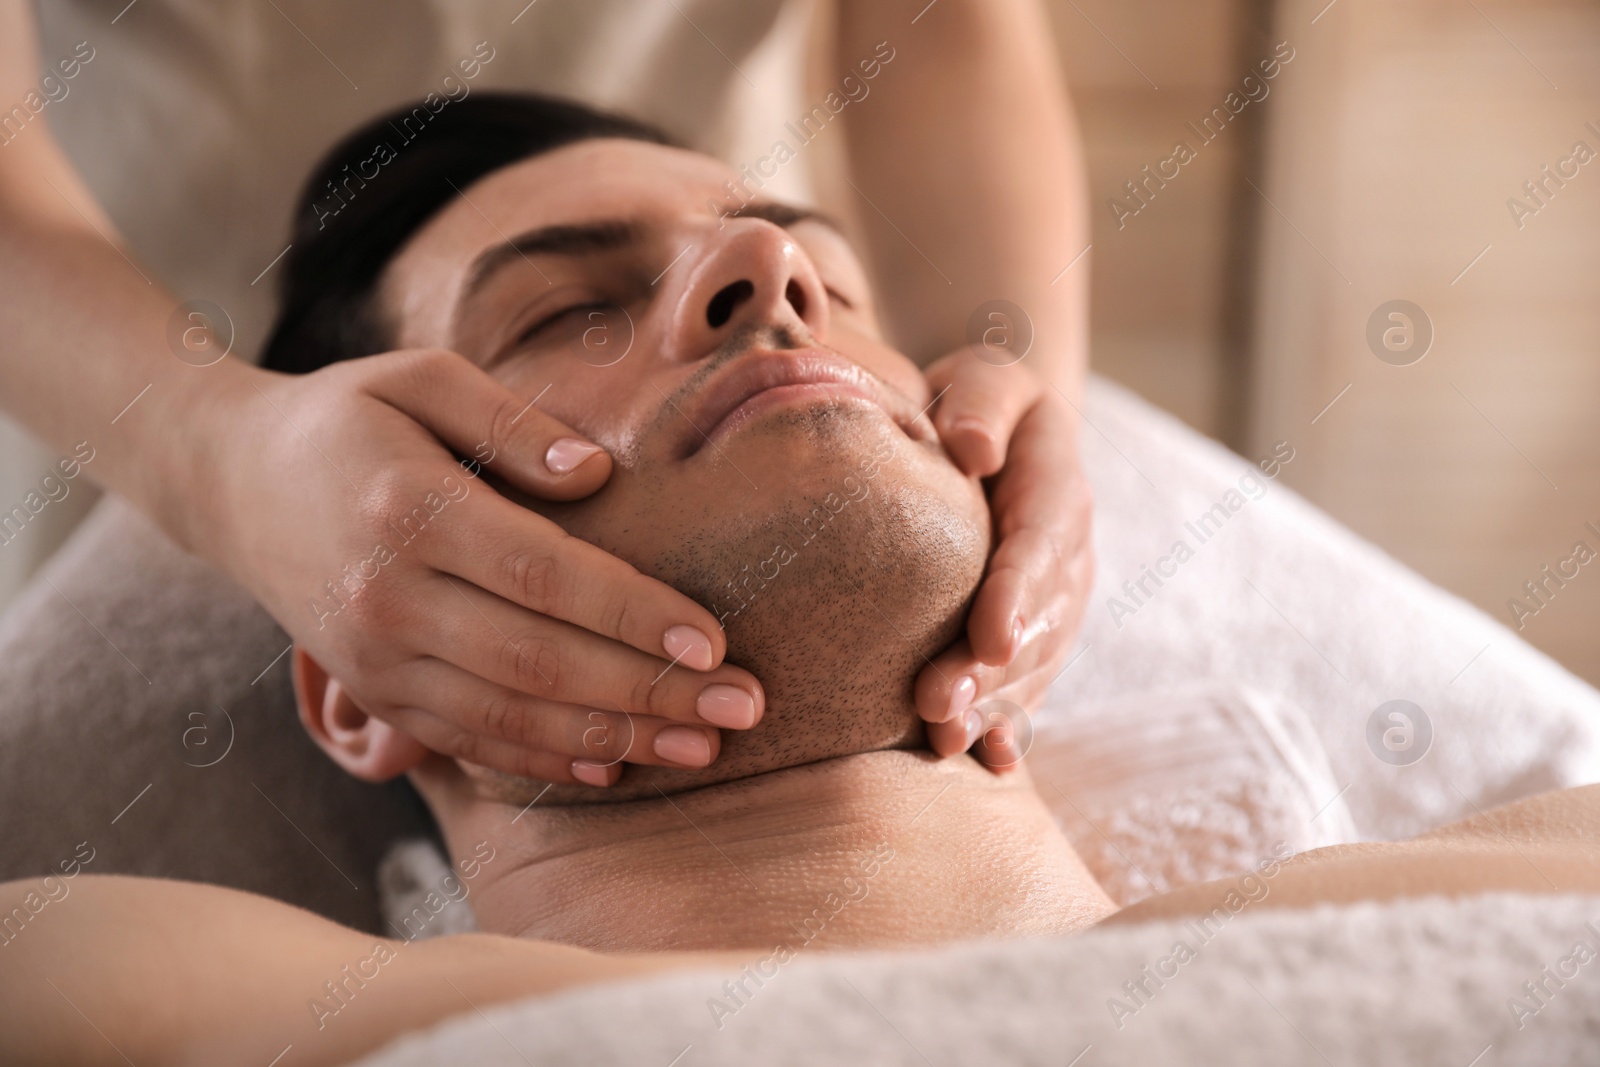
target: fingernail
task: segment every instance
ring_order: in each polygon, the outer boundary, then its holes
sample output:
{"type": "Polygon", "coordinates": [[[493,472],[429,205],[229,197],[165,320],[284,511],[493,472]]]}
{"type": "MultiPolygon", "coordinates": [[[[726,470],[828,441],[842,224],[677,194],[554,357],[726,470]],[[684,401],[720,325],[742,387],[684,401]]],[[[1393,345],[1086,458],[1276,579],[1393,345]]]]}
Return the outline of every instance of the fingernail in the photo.
{"type": "Polygon", "coordinates": [[[964,416],[955,420],[951,425],[951,430],[975,433],[989,440],[993,439],[994,433],[985,421],[975,416],[964,416]]]}
{"type": "Polygon", "coordinates": [[[694,767],[703,767],[711,761],[710,744],[705,734],[700,730],[683,726],[669,726],[660,731],[654,739],[653,748],[656,755],[667,762],[694,767]]]}
{"type": "Polygon", "coordinates": [[[954,684],[952,688],[947,713],[943,721],[953,720],[970,706],[976,695],[976,682],[971,676],[962,676],[954,684]]]}
{"type": "Polygon", "coordinates": [[[548,448],[545,458],[546,467],[553,473],[564,475],[574,470],[588,458],[601,451],[597,445],[575,438],[561,438],[552,443],[548,448]]]}
{"type": "Polygon", "coordinates": [[[687,625],[676,625],[666,630],[663,639],[663,649],[669,658],[696,670],[710,670],[713,666],[713,649],[709,637],[695,627],[687,625]]]}
{"type": "Polygon", "coordinates": [[[733,729],[746,729],[754,725],[756,717],[756,706],[753,697],[743,688],[725,684],[715,684],[705,688],[697,698],[696,711],[702,719],[715,726],[733,729]]]}
{"type": "Polygon", "coordinates": [[[609,787],[609,779],[607,769],[605,765],[582,759],[574,759],[571,765],[570,771],[574,778],[587,785],[598,787],[609,787]]]}
{"type": "Polygon", "coordinates": [[[975,708],[967,712],[965,721],[966,727],[966,747],[970,748],[982,733],[983,727],[982,717],[975,708]]]}

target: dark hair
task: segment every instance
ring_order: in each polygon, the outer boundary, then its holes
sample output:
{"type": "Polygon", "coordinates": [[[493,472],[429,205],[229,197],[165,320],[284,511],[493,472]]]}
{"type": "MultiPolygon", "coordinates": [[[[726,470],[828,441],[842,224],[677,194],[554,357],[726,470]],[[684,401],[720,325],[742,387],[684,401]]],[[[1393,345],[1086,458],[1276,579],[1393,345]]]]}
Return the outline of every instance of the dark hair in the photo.
{"type": "Polygon", "coordinates": [[[477,179],[509,164],[577,142],[597,138],[624,138],[672,145],[666,134],[645,124],[568,101],[533,94],[480,93],[455,101],[444,100],[437,109],[418,103],[372,120],[335,145],[313,171],[296,205],[290,250],[281,272],[279,313],[263,352],[262,366],[286,373],[307,373],[337,361],[369,355],[391,347],[388,330],[373,303],[375,287],[387,263],[422,225],[477,179]]]}

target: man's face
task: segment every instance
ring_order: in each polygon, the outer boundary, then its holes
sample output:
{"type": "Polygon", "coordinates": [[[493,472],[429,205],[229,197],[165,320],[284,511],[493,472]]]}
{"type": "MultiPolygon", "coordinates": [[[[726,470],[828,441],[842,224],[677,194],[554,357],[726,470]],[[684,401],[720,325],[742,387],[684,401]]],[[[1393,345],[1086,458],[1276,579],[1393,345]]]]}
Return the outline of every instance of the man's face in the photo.
{"type": "Polygon", "coordinates": [[[523,501],[568,529],[708,605],[728,630],[729,659],[755,672],[767,691],[767,715],[754,731],[725,734],[720,758],[704,772],[632,767],[612,795],[706,783],[836,755],[915,743],[920,735],[909,699],[914,671],[954,636],[982,570],[990,532],[981,490],[948,461],[923,410],[932,398],[919,368],[882,341],[865,274],[844,238],[823,221],[774,205],[719,219],[731,170],[701,155],[632,140],[583,142],[497,171],[468,188],[403,247],[385,275],[382,297],[401,347],[442,347],[461,352],[519,394],[612,452],[616,470],[604,490],[574,505],[523,501]]]}

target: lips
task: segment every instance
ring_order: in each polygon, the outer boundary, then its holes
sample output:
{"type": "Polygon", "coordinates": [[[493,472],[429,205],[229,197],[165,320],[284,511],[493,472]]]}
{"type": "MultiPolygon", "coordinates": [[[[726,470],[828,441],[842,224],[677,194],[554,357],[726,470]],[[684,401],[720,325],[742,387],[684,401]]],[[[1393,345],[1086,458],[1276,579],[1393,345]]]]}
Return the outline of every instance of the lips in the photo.
{"type": "Polygon", "coordinates": [[[901,396],[885,388],[876,378],[852,362],[818,349],[752,352],[733,362],[702,390],[685,413],[698,432],[693,434],[687,454],[691,455],[709,442],[778,407],[810,401],[853,399],[874,403],[910,433],[918,417],[901,396]]]}

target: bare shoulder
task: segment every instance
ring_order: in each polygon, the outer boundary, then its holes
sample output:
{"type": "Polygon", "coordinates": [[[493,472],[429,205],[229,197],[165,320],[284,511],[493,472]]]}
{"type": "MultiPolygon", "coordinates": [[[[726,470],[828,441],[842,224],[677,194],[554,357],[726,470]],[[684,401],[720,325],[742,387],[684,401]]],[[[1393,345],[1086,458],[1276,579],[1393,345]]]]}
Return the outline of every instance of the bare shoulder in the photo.
{"type": "Polygon", "coordinates": [[[1483,812],[1415,838],[1416,842],[1450,841],[1468,842],[1480,839],[1539,844],[1571,842],[1575,847],[1600,847],[1600,783],[1537,795],[1483,812]]]}
{"type": "Polygon", "coordinates": [[[1546,793],[1489,810],[1407,841],[1361,843],[1312,850],[1234,878],[1188,887],[1140,902],[1113,915],[1107,922],[1133,922],[1210,913],[1220,906],[1233,913],[1248,908],[1295,907],[1440,894],[1465,895],[1491,891],[1542,893],[1600,893],[1600,784],[1546,793]]]}

